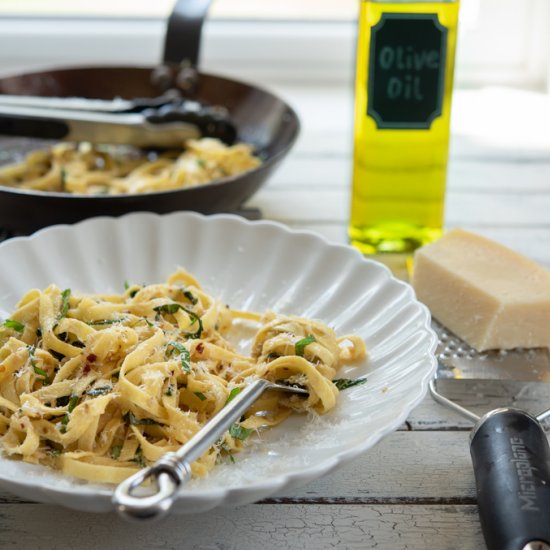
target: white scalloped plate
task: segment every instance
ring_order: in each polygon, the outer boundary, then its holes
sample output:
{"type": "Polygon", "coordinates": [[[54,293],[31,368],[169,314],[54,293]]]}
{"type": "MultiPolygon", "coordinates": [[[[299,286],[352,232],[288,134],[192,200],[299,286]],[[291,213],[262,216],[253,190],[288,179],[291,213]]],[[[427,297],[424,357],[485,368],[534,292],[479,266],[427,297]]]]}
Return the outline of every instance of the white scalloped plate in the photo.
{"type": "MultiPolygon", "coordinates": [[[[386,266],[366,259],[351,247],[331,244],[313,233],[294,231],[274,222],[249,222],[236,216],[222,215],[207,217],[186,211],[164,216],[146,213],[131,214],[120,218],[95,218],[70,226],[54,226],[27,238],[15,238],[0,245],[0,310],[10,312],[24,292],[33,287],[44,288],[53,281],[60,287],[85,292],[121,292],[125,280],[142,283],[162,281],[180,265],[198,277],[206,290],[238,309],[261,311],[270,310],[320,319],[334,328],[338,334],[357,333],[365,339],[370,357],[363,365],[341,370],[340,377],[368,376],[368,383],[341,392],[336,409],[322,417],[294,416],[276,428],[265,432],[245,452],[238,454],[236,463],[217,466],[206,478],[192,481],[180,494],[173,509],[178,512],[201,512],[217,506],[245,504],[309,482],[364,452],[401,424],[426,393],[427,385],[435,370],[435,339],[427,309],[416,301],[411,287],[393,278],[386,266]]],[[[0,457],[0,486],[22,497],[41,502],[52,502],[84,511],[110,511],[112,487],[72,479],[43,467],[0,457]]]]}

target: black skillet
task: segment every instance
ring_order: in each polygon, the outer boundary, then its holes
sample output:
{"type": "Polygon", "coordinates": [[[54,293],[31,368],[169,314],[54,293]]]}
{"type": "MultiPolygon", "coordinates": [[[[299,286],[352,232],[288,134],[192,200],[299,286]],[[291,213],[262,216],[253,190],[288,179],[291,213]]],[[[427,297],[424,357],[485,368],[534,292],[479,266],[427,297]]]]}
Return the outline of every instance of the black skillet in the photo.
{"type": "MultiPolygon", "coordinates": [[[[263,163],[256,169],[206,185],[169,191],[142,194],[105,196],[88,196],[49,192],[21,190],[0,186],[0,227],[15,231],[28,233],[51,224],[71,223],[97,215],[118,216],[134,211],[149,211],[165,213],[181,210],[191,210],[205,213],[230,212],[237,209],[256,192],[279,165],[292,146],[299,132],[299,123],[296,113],[282,100],[260,88],[234,80],[204,73],[197,70],[202,24],[211,0],[178,0],[169,20],[164,52],[164,65],[156,68],[110,67],[67,68],[0,78],[0,94],[33,95],[55,97],[83,97],[103,99],[124,98],[154,98],[173,88],[178,89],[185,98],[212,105],[220,105],[226,108],[238,131],[237,140],[253,144],[263,163]]],[[[19,159],[30,149],[44,147],[48,143],[38,140],[0,137],[0,155],[3,163],[19,159]]]]}

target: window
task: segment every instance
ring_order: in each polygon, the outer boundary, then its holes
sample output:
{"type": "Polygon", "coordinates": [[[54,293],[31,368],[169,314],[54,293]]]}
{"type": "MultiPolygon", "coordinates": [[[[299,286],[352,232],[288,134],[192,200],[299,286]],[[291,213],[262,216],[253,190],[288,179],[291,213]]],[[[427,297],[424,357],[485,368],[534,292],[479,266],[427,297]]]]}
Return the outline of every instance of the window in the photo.
{"type": "MultiPolygon", "coordinates": [[[[357,0],[217,0],[213,5],[203,33],[202,66],[207,71],[262,82],[350,84],[353,79],[357,0]]],[[[4,0],[0,5],[0,71],[18,71],[54,65],[111,64],[154,65],[160,61],[166,20],[174,0],[48,0],[4,0]]],[[[462,0],[456,75],[456,86],[471,87],[489,84],[503,84],[539,90],[547,89],[550,72],[550,38],[546,31],[550,17],[550,1],[539,0],[462,0]]]]}

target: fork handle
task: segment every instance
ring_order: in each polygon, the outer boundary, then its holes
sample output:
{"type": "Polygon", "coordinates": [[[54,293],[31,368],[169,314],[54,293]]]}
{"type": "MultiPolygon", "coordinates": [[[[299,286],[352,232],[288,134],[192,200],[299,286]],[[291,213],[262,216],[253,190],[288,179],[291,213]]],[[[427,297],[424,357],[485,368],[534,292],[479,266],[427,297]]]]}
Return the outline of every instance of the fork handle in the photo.
{"type": "Polygon", "coordinates": [[[477,423],[472,434],[470,447],[476,482],[480,520],[488,550],[550,550],[550,449],[546,435],[539,422],[526,412],[512,408],[502,408],[490,412],[477,423]]]}
{"type": "Polygon", "coordinates": [[[256,379],[244,389],[177,451],[167,453],[154,464],[139,471],[119,484],[112,497],[112,501],[118,513],[125,519],[144,520],[158,519],[168,513],[180,488],[191,478],[191,464],[205,452],[240,418],[265,390],[273,385],[265,379],[256,379]],[[148,491],[144,491],[145,482],[152,482],[152,487],[148,491]]]}

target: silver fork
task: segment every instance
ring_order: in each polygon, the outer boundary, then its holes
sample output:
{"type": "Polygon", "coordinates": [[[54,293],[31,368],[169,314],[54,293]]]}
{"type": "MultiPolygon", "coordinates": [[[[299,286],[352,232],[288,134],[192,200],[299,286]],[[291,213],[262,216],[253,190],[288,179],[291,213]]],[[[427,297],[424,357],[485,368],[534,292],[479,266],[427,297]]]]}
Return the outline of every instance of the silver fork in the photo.
{"type": "Polygon", "coordinates": [[[118,485],[112,498],[116,510],[123,518],[136,520],[155,519],[164,516],[170,509],[181,486],[191,479],[191,464],[206,452],[255,401],[267,390],[277,390],[309,396],[308,391],[302,388],[273,383],[263,379],[257,379],[247,386],[184,445],[176,451],[167,453],[154,464],[141,470],[118,485]],[[148,480],[152,480],[152,490],[145,494],[137,494],[138,490],[148,480]]]}

